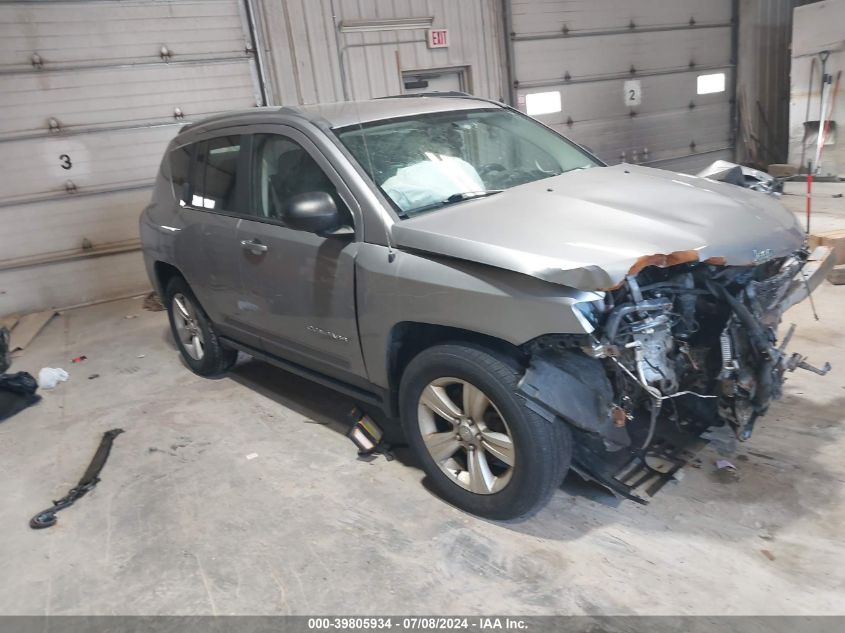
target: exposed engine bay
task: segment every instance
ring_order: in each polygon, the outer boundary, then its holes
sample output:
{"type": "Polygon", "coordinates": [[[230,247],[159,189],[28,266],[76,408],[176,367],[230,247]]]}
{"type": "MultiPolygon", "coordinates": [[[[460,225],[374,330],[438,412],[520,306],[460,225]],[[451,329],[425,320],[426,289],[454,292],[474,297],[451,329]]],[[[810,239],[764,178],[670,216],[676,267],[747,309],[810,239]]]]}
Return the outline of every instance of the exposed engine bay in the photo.
{"type": "Polygon", "coordinates": [[[710,427],[729,425],[741,442],[750,438],[756,422],[780,396],[786,373],[801,368],[824,376],[831,366],[814,367],[802,355],[786,351],[795,327],[789,327],[779,342],[778,333],[784,310],[810,294],[805,268],[809,254],[804,249],[790,256],[772,259],[755,266],[728,266],[694,261],[665,267],[648,266],[581,310],[596,329],[575,351],[578,337],[564,336],[543,337],[531,343],[531,361],[520,388],[538,413],[562,417],[576,429],[576,470],[633,499],[631,486],[613,478],[621,464],[639,460],[646,470],[652,469],[646,458],[666,432],[676,441],[680,435],[697,438],[710,427]]]}

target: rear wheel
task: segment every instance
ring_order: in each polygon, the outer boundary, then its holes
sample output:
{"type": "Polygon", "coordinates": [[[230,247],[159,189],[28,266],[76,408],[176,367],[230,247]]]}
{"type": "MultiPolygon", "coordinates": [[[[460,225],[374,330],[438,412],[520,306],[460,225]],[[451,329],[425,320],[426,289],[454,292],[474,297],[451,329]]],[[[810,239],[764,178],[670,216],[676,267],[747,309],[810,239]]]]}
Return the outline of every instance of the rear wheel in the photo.
{"type": "Polygon", "coordinates": [[[521,369],[483,348],[457,344],[436,346],[423,352],[413,359],[404,373],[400,390],[400,403],[403,423],[409,443],[420,461],[434,488],[444,499],[471,513],[494,519],[517,519],[529,516],[542,507],[562,481],[571,460],[571,439],[569,429],[559,422],[549,422],[528,409],[523,398],[516,391],[521,369]]]}
{"type": "Polygon", "coordinates": [[[186,281],[180,277],[174,277],[169,283],[166,290],[166,303],[173,337],[186,364],[196,373],[203,376],[211,376],[227,372],[237,361],[237,351],[223,347],[215,332],[211,323],[199,304],[186,281]]]}

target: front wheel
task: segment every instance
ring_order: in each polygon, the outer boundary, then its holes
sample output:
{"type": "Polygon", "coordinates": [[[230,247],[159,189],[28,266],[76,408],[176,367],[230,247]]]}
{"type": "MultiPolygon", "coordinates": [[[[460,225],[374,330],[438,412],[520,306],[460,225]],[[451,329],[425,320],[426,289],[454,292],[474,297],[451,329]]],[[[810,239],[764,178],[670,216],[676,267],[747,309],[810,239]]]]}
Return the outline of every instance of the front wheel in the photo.
{"type": "Polygon", "coordinates": [[[438,494],[456,506],[471,513],[493,519],[505,520],[525,518],[540,509],[563,480],[571,460],[571,435],[564,423],[545,420],[527,408],[525,400],[516,393],[521,370],[512,363],[480,347],[451,344],[432,347],[415,357],[404,372],[400,389],[400,404],[403,423],[409,443],[438,494]]]}
{"type": "Polygon", "coordinates": [[[183,358],[192,371],[202,376],[214,376],[228,371],[237,361],[237,351],[223,347],[214,330],[211,322],[199,304],[186,281],[180,277],[174,277],[166,288],[166,304],[172,333],[177,346],[183,358]]]}

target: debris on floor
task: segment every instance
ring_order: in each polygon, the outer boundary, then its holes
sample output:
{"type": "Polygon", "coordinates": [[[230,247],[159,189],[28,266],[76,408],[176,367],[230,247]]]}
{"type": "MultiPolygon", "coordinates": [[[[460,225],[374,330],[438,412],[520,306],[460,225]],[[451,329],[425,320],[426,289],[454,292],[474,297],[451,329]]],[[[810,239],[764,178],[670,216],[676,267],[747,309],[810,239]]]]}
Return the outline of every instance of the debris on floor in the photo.
{"type": "Polygon", "coordinates": [[[38,386],[35,380],[29,373],[23,372],[12,374],[4,373],[11,365],[11,359],[9,351],[10,343],[9,331],[4,327],[0,327],[0,421],[7,418],[39,401],[41,397],[35,394],[38,386]]]}
{"type": "Polygon", "coordinates": [[[245,457],[248,461],[251,460],[252,460],[258,457],[258,454],[256,453],[249,453],[251,454],[247,454],[245,457]]]}
{"type": "Polygon", "coordinates": [[[48,390],[55,388],[60,382],[68,381],[69,375],[64,369],[45,367],[39,371],[38,378],[38,385],[41,389],[48,390]]]}
{"type": "Polygon", "coordinates": [[[83,355],[82,355],[72,359],[72,363],[76,364],[84,361],[87,360],[87,356],[83,355]]]}
{"type": "Polygon", "coordinates": [[[770,551],[766,549],[761,549],[760,552],[769,560],[774,562],[775,558],[774,554],[770,551]]]}
{"type": "Polygon", "coordinates": [[[359,450],[359,455],[373,454],[382,438],[382,433],[376,424],[357,407],[353,407],[349,414],[351,425],[346,435],[355,443],[359,450]]]}
{"type": "Polygon", "coordinates": [[[5,329],[11,331],[15,327],[19,320],[18,315],[8,315],[10,316],[0,317],[0,329],[5,329]]]}
{"type": "Polygon", "coordinates": [[[11,356],[9,347],[10,341],[10,331],[4,325],[0,329],[0,375],[8,369],[11,364],[11,356]]]}
{"type": "Polygon", "coordinates": [[[736,471],[736,466],[729,461],[724,459],[716,460],[716,468],[720,470],[725,469],[736,471]]]}
{"type": "Polygon", "coordinates": [[[834,267],[828,275],[827,280],[831,283],[835,285],[845,285],[845,265],[840,265],[834,267]]]}
{"type": "Polygon", "coordinates": [[[99,475],[102,470],[109,455],[114,439],[124,431],[118,428],[104,433],[99,446],[91,462],[79,482],[68,493],[65,497],[53,502],[53,506],[36,514],[30,521],[30,527],[35,530],[50,527],[57,522],[56,512],[73,505],[79,499],[93,489],[100,480],[99,475]]]}
{"type": "Polygon", "coordinates": [[[720,459],[715,462],[715,469],[712,474],[714,481],[724,484],[729,484],[738,482],[740,478],[739,471],[733,463],[725,459],[720,459]]]}
{"type": "Polygon", "coordinates": [[[92,380],[100,377],[100,374],[96,373],[95,373],[88,376],[88,380],[92,380]]]}
{"type": "Polygon", "coordinates": [[[394,458],[390,450],[390,446],[384,441],[384,435],[380,427],[366,414],[357,407],[353,407],[348,416],[350,427],[346,434],[358,448],[359,459],[366,461],[372,461],[378,454],[382,454],[389,462],[394,458]]]}
{"type": "Polygon", "coordinates": [[[27,372],[19,372],[12,374],[0,374],[0,421],[4,420],[41,400],[41,396],[35,394],[38,385],[33,377],[27,372]]]}
{"type": "Polygon", "coordinates": [[[146,310],[155,312],[164,311],[165,309],[163,304],[158,296],[155,292],[150,292],[144,299],[143,304],[143,308],[146,310]]]}
{"type": "Polygon", "coordinates": [[[14,327],[10,328],[11,336],[11,340],[9,346],[9,352],[12,353],[23,351],[57,313],[56,311],[51,309],[36,313],[29,314],[19,318],[14,321],[14,327]]]}

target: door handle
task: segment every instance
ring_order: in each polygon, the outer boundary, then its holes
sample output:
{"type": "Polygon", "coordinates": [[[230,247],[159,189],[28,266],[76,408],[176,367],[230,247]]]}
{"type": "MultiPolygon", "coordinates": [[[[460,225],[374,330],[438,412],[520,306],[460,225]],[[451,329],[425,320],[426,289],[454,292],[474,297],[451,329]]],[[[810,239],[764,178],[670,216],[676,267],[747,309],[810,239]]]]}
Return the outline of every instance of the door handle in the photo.
{"type": "Polygon", "coordinates": [[[268,251],[268,246],[254,240],[243,240],[239,243],[241,243],[242,248],[251,252],[254,254],[260,254],[264,253],[268,251]]]}

